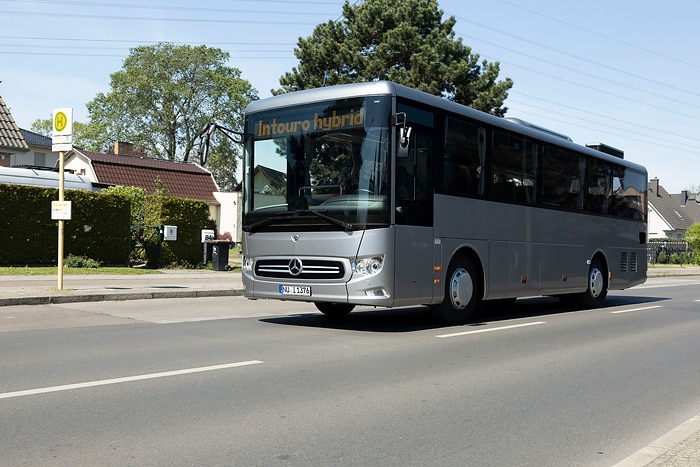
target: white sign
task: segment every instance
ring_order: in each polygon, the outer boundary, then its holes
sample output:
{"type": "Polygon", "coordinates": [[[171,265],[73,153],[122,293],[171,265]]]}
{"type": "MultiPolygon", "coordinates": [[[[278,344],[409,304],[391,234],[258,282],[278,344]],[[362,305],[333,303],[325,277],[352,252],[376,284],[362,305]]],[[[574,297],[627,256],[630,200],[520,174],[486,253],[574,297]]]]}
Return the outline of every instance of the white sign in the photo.
{"type": "Polygon", "coordinates": [[[53,110],[52,129],[52,151],[55,152],[68,151],[72,149],[73,137],[73,108],[59,108],[53,110]]]}
{"type": "Polygon", "coordinates": [[[71,220],[72,208],[72,201],[52,201],[51,208],[51,220],[71,220]]]}
{"type": "Polygon", "coordinates": [[[214,230],[205,229],[201,229],[201,242],[204,243],[214,239],[215,234],[214,230]]]}
{"type": "Polygon", "coordinates": [[[168,241],[176,241],[177,239],[177,226],[164,225],[164,236],[163,240],[168,241]]]}

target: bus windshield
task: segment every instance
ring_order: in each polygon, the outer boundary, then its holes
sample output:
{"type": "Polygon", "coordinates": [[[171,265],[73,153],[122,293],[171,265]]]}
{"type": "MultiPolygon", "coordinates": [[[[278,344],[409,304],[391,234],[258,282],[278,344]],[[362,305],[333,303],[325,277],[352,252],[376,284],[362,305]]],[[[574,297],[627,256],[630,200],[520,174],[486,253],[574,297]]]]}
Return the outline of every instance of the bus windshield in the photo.
{"type": "Polygon", "coordinates": [[[247,191],[243,211],[243,229],[249,231],[264,230],[284,230],[289,228],[334,229],[352,230],[385,226],[389,223],[390,160],[389,147],[390,98],[386,96],[337,100],[249,114],[246,119],[246,143],[244,155],[244,186],[247,191]]]}

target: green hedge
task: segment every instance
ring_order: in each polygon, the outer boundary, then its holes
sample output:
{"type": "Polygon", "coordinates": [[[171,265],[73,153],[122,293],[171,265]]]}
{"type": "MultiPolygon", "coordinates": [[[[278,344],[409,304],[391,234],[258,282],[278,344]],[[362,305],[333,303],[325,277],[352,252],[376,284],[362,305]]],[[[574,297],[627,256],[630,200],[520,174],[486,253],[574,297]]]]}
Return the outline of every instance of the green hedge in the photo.
{"type": "MultiPolygon", "coordinates": [[[[0,236],[2,243],[0,250],[0,265],[56,265],[58,253],[58,221],[51,220],[51,202],[58,199],[58,189],[15,185],[0,184],[0,236]]],[[[85,256],[106,265],[127,265],[129,260],[132,218],[130,198],[121,194],[66,190],[65,199],[72,202],[72,219],[64,222],[64,255],[85,256]]],[[[215,222],[209,218],[208,205],[202,201],[181,199],[167,196],[154,195],[146,197],[146,225],[175,225],[179,228],[177,241],[161,243],[160,265],[197,265],[202,261],[201,229],[215,229],[215,222]]]]}
{"type": "MultiPolygon", "coordinates": [[[[58,252],[58,221],[51,220],[51,202],[58,199],[58,189],[2,184],[0,188],[0,217],[3,221],[0,227],[0,235],[3,240],[3,246],[0,250],[0,265],[56,264],[58,252]]],[[[72,219],[64,222],[64,255],[87,256],[106,264],[125,264],[128,253],[128,228],[119,227],[129,223],[130,215],[130,200],[125,197],[102,194],[78,190],[66,190],[65,199],[72,202],[72,219]]]]}
{"type": "Polygon", "coordinates": [[[185,199],[159,195],[151,195],[146,198],[146,204],[144,220],[146,225],[170,225],[177,226],[177,241],[162,241],[160,252],[160,266],[176,265],[181,266],[195,265],[202,263],[202,256],[201,229],[208,229],[216,230],[215,222],[210,219],[209,207],[205,201],[185,199]]]}

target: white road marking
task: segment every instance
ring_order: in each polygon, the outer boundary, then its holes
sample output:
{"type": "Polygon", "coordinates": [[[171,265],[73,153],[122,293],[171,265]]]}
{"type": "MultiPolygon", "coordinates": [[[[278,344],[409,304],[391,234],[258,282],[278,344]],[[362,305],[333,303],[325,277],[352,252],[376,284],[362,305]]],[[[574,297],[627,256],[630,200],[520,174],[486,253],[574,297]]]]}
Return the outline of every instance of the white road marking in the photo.
{"type": "MultiPolygon", "coordinates": [[[[700,282],[696,281],[689,281],[691,280],[679,283],[659,284],[654,283],[652,284],[647,283],[643,285],[635,286],[633,290],[645,289],[660,288],[679,287],[695,285],[700,285],[700,282]]],[[[675,278],[679,280],[685,280],[680,278],[675,278]]]]}
{"type": "Polygon", "coordinates": [[[651,306],[639,308],[620,310],[611,312],[611,314],[619,314],[633,312],[646,310],[658,308],[662,308],[662,306],[658,305],[654,306],[651,306]]]}
{"type": "Polygon", "coordinates": [[[435,336],[441,338],[446,338],[476,334],[496,331],[512,329],[530,326],[542,324],[546,324],[546,322],[532,322],[528,323],[514,325],[483,329],[455,333],[439,335],[435,336]]]}
{"type": "Polygon", "coordinates": [[[151,379],[182,375],[210,371],[218,370],[265,363],[258,360],[238,362],[210,366],[193,368],[163,372],[102,380],[49,387],[18,391],[4,393],[0,393],[0,399],[4,399],[34,395],[85,388],[98,386],[116,384],[151,379]]]}

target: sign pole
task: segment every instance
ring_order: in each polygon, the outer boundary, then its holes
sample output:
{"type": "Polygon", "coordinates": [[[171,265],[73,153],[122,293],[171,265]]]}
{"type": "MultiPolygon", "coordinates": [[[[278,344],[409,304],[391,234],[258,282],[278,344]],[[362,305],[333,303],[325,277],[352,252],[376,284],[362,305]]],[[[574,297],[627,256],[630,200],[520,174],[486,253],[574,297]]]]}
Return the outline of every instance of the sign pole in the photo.
{"type": "Polygon", "coordinates": [[[58,267],[57,276],[57,290],[63,290],[64,245],[64,235],[65,219],[70,220],[70,202],[65,202],[65,176],[64,172],[65,160],[65,151],[71,151],[73,142],[72,121],[73,113],[72,108],[61,108],[54,109],[53,116],[52,151],[59,152],[59,198],[58,202],[52,202],[52,219],[58,219],[58,228],[57,263],[58,267]]]}
{"type": "MultiPolygon", "coordinates": [[[[63,278],[64,256],[64,234],[65,220],[59,218],[58,223],[58,277],[57,290],[63,290],[63,278]]],[[[64,171],[65,155],[64,151],[59,151],[59,202],[64,202],[64,188],[65,182],[64,171]]]]}

